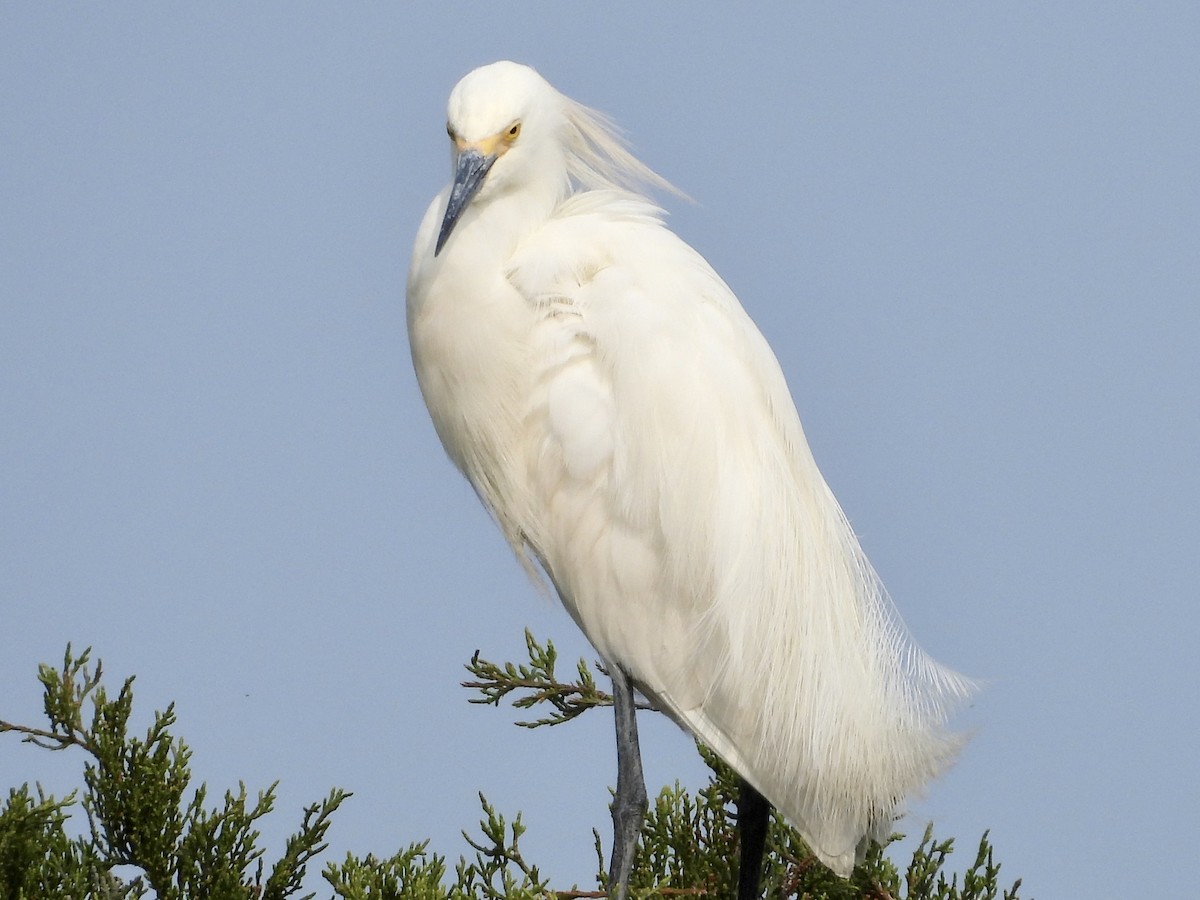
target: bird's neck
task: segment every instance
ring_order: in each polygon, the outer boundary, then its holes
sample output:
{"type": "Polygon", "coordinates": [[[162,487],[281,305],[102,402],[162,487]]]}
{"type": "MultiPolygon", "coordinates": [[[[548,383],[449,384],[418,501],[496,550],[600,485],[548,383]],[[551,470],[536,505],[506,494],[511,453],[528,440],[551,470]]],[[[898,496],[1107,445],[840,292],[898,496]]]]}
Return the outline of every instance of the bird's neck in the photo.
{"type": "Polygon", "coordinates": [[[486,260],[503,265],[527,237],[545,225],[566,195],[565,186],[558,190],[554,184],[546,184],[534,190],[528,184],[518,191],[503,192],[470,210],[461,225],[464,249],[469,245],[471,249],[469,256],[474,267],[486,260]]]}

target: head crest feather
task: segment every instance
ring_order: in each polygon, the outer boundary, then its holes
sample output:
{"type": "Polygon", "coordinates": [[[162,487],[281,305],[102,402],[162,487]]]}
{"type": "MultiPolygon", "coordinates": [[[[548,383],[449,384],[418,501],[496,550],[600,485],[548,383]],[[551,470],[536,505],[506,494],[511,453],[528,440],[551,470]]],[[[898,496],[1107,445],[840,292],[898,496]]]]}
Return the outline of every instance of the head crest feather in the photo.
{"type": "Polygon", "coordinates": [[[634,156],[629,149],[629,144],[620,129],[608,116],[560,94],[564,109],[566,127],[563,137],[566,150],[568,175],[577,186],[586,190],[616,190],[645,195],[654,190],[666,192],[685,199],[690,199],[681,191],[634,156]]]}

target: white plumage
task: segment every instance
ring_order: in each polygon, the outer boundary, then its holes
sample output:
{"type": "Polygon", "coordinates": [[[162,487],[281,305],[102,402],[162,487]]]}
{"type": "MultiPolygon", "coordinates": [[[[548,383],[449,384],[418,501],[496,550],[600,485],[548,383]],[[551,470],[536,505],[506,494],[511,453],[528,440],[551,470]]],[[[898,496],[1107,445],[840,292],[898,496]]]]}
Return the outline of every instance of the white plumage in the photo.
{"type": "Polygon", "coordinates": [[[528,569],[544,568],[564,604],[602,657],[629,673],[640,690],[703,740],[784,813],[831,869],[848,875],[865,838],[885,838],[901,801],[949,763],[960,741],[941,727],[952,705],[970,692],[967,680],[935,664],[911,642],[809,451],[793,401],[774,355],[733,294],[702,257],[663,225],[660,210],[637,190],[668,185],[630,155],[605,119],[562,95],[530,68],[502,61],[470,73],[453,89],[448,124],[460,177],[433,200],[417,234],[408,284],[408,325],[415,370],[438,435],[528,569]]]}

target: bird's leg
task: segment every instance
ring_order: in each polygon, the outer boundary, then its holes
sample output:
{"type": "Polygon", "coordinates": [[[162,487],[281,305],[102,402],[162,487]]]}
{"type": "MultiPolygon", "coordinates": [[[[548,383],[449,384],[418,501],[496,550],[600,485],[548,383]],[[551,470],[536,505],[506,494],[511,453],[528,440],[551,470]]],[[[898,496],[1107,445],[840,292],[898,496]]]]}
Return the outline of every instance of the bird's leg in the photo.
{"type": "Polygon", "coordinates": [[[618,768],[617,786],[611,809],[614,826],[614,840],[608,880],[609,896],[615,900],[625,900],[637,845],[644,817],[648,804],[638,742],[633,689],[629,676],[619,665],[609,665],[608,669],[612,677],[617,746],[618,768]]]}
{"type": "Polygon", "coordinates": [[[739,779],[740,785],[737,814],[740,851],[737,900],[757,900],[760,896],[760,886],[765,842],[771,808],[769,801],[744,779],[739,779]]]}

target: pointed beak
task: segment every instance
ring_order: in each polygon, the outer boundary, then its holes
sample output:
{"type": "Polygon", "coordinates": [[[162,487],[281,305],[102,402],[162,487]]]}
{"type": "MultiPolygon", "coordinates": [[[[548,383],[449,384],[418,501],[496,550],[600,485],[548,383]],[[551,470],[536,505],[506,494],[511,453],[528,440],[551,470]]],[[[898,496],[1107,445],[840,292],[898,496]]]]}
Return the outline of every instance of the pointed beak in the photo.
{"type": "Polygon", "coordinates": [[[475,149],[466,149],[459,153],[451,192],[435,247],[434,256],[440,252],[461,216],[482,185],[484,179],[497,157],[496,155],[487,155],[475,149]]]}

